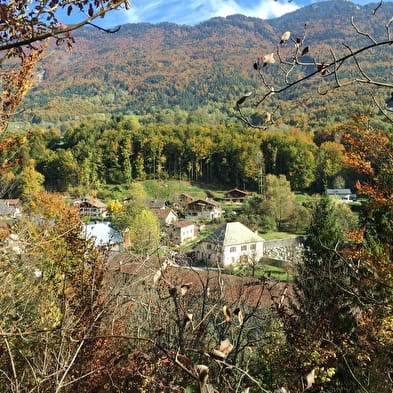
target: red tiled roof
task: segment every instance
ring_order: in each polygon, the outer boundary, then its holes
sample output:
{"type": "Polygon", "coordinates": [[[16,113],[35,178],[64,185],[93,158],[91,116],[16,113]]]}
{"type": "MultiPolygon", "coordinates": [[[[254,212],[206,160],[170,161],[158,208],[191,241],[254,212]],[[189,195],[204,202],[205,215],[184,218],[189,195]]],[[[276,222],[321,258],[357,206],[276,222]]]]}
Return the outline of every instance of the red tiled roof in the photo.
{"type": "Polygon", "coordinates": [[[153,214],[159,219],[164,219],[168,217],[168,216],[171,212],[175,215],[176,215],[173,211],[172,209],[152,209],[153,214]]]}
{"type": "Polygon", "coordinates": [[[191,284],[189,295],[199,296],[208,287],[209,298],[214,299],[221,300],[228,304],[242,304],[253,307],[262,306],[271,306],[273,302],[282,300],[286,304],[289,297],[293,296],[293,290],[291,286],[285,283],[249,277],[241,277],[227,274],[223,274],[216,270],[206,270],[194,268],[188,268],[170,265],[166,260],[154,257],[144,260],[135,256],[128,261],[122,258],[118,255],[110,266],[110,270],[116,270],[125,274],[132,274],[136,281],[139,279],[156,285],[161,284],[180,288],[184,283],[191,284]],[[121,259],[122,263],[118,264],[121,259]]]}
{"type": "Polygon", "coordinates": [[[4,201],[10,206],[16,206],[20,204],[20,199],[6,199],[2,200],[4,201]]]}
{"type": "Polygon", "coordinates": [[[172,223],[172,227],[173,226],[177,228],[182,228],[190,226],[194,226],[195,224],[194,222],[186,220],[181,220],[183,221],[178,221],[174,223],[172,223]]]}
{"type": "Polygon", "coordinates": [[[166,280],[176,285],[181,285],[185,283],[192,283],[190,293],[198,294],[203,292],[203,286],[209,285],[209,297],[212,298],[222,299],[229,304],[236,303],[242,303],[252,307],[263,305],[271,305],[275,300],[279,300],[285,291],[285,297],[284,302],[287,302],[288,297],[292,296],[293,292],[292,287],[285,283],[266,280],[262,280],[250,277],[242,277],[220,273],[216,271],[193,270],[192,268],[186,268],[170,266],[166,271],[166,280]]]}

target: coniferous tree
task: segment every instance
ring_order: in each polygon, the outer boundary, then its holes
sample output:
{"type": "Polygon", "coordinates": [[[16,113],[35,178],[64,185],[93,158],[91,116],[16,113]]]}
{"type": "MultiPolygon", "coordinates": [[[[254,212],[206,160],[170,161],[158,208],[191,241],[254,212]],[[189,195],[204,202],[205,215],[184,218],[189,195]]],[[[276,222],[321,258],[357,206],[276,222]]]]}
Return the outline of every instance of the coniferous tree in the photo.
{"type": "Polygon", "coordinates": [[[298,267],[298,274],[296,280],[296,284],[298,288],[302,293],[302,305],[305,309],[305,312],[317,315],[321,312],[334,305],[338,306],[336,297],[342,292],[337,283],[342,280],[343,261],[339,251],[343,244],[344,240],[344,235],[340,227],[336,210],[334,204],[327,194],[324,194],[316,205],[308,232],[308,236],[305,242],[305,249],[303,261],[298,267]]]}
{"type": "Polygon", "coordinates": [[[312,371],[317,377],[314,391],[320,391],[321,384],[328,386],[331,391],[354,392],[354,379],[349,376],[350,372],[346,365],[350,355],[343,355],[354,345],[352,340],[356,329],[356,322],[353,313],[354,298],[350,292],[351,284],[353,277],[351,266],[342,254],[346,240],[345,235],[339,223],[337,210],[334,202],[324,193],[315,207],[308,233],[302,262],[298,264],[294,287],[295,297],[288,309],[282,307],[278,309],[282,317],[287,338],[287,346],[284,350],[284,356],[288,357],[293,380],[292,389],[302,389],[299,375],[306,376],[312,371]]]}

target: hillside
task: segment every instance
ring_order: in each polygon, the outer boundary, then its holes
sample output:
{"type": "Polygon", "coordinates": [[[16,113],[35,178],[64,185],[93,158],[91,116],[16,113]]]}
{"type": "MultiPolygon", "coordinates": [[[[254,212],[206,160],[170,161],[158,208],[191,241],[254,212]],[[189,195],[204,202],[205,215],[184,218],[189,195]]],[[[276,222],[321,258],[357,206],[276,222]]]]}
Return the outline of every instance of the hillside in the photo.
{"type": "MultiPolygon", "coordinates": [[[[25,99],[24,110],[18,119],[38,124],[47,125],[88,118],[104,118],[110,114],[134,114],[142,116],[147,114],[156,122],[167,122],[162,110],[170,108],[178,114],[179,122],[191,121],[184,112],[198,112],[207,119],[211,117],[213,122],[227,121],[235,102],[245,91],[257,89],[260,85],[252,66],[257,56],[274,51],[283,31],[290,30],[294,37],[302,36],[305,24],[307,25],[307,44],[310,48],[310,54],[316,59],[328,50],[329,46],[337,48],[336,56],[346,50],[340,43],[345,42],[356,48],[369,43],[367,38],[355,33],[350,21],[352,16],[361,30],[380,38],[385,32],[386,15],[393,14],[393,3],[385,3],[381,11],[372,16],[373,5],[361,7],[341,0],[335,0],[308,6],[276,19],[265,20],[237,15],[221,18],[215,18],[193,27],[168,23],[152,24],[143,23],[123,25],[117,34],[108,34],[92,28],[84,28],[75,35],[76,43],[71,53],[55,47],[48,50],[44,61],[37,71],[37,85],[25,99]]],[[[365,55],[366,69],[373,69],[378,75],[387,74],[391,68],[393,53],[384,49],[384,57],[373,51],[365,55]]],[[[321,106],[317,94],[313,92],[311,107],[321,106]]],[[[288,100],[296,99],[296,91],[282,98],[288,100]]],[[[343,111],[342,105],[336,101],[334,111],[343,111]]]]}

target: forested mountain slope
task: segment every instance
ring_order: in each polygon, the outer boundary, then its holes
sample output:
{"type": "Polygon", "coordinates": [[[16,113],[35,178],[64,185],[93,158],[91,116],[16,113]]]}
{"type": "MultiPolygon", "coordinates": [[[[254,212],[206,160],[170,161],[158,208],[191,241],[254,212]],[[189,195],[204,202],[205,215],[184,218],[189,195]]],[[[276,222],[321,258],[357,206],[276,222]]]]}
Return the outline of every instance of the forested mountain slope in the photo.
{"type": "MultiPolygon", "coordinates": [[[[76,44],[71,52],[53,47],[47,51],[45,60],[37,71],[37,84],[26,98],[20,120],[45,125],[88,118],[101,118],[111,114],[125,114],[148,115],[156,122],[168,122],[161,112],[166,108],[179,113],[200,111],[212,115],[217,122],[227,121],[236,100],[246,91],[257,89],[260,85],[252,64],[258,56],[275,51],[282,32],[289,30],[293,37],[301,37],[307,24],[307,34],[305,42],[310,48],[309,57],[318,60],[327,53],[329,46],[336,48],[336,56],[347,51],[341,42],[345,42],[356,48],[371,43],[367,37],[357,34],[351,23],[351,16],[361,30],[379,38],[386,34],[385,27],[389,15],[393,15],[393,3],[388,2],[373,16],[376,4],[363,7],[339,0],[335,0],[311,5],[273,20],[264,20],[238,15],[212,19],[193,27],[168,23],[152,24],[141,23],[124,25],[116,34],[108,34],[93,28],[85,28],[75,34],[76,44]]],[[[363,56],[366,69],[380,75],[389,74],[393,60],[392,51],[385,48],[377,52],[371,51],[363,56]]],[[[316,111],[316,119],[321,117],[317,112],[326,106],[311,85],[307,83],[306,88],[311,97],[309,108],[316,111]]],[[[344,117],[354,108],[345,105],[345,95],[340,95],[330,105],[338,117],[344,117]]],[[[295,90],[282,98],[287,101],[295,98],[302,90],[295,90]]],[[[365,95],[354,102],[354,106],[369,102],[369,98],[365,95]]],[[[187,121],[183,114],[177,122],[187,121]]]]}

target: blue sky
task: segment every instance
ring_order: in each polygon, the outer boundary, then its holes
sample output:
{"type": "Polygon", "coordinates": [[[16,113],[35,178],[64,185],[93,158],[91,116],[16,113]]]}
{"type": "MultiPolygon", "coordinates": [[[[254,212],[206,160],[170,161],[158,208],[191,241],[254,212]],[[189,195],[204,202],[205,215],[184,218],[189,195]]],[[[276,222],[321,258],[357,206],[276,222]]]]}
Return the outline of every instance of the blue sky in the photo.
{"type": "MultiPolygon", "coordinates": [[[[293,1],[280,0],[276,1],[272,0],[131,0],[131,9],[127,11],[125,10],[117,10],[107,14],[104,20],[100,19],[97,24],[104,27],[111,27],[122,24],[129,23],[150,22],[148,23],[170,22],[189,25],[195,25],[216,16],[226,16],[236,14],[241,14],[256,17],[263,19],[271,19],[293,11],[305,5],[319,1],[317,0],[291,0],[293,1]]],[[[355,3],[363,5],[370,2],[366,0],[354,0],[355,3]]]]}

